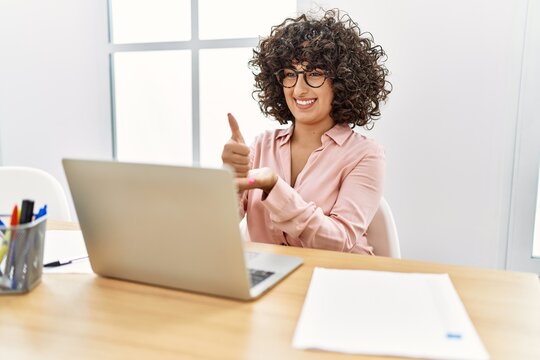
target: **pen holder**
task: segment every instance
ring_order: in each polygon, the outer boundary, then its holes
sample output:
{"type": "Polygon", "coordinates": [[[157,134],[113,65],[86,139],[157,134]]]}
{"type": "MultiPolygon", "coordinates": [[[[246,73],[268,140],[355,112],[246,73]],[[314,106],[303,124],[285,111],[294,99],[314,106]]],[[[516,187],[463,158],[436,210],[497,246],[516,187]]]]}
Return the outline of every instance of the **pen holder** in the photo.
{"type": "Polygon", "coordinates": [[[32,222],[15,226],[0,226],[0,295],[5,294],[9,294],[26,293],[33,289],[41,280],[43,264],[44,241],[46,230],[46,217],[42,217],[32,222]]]}

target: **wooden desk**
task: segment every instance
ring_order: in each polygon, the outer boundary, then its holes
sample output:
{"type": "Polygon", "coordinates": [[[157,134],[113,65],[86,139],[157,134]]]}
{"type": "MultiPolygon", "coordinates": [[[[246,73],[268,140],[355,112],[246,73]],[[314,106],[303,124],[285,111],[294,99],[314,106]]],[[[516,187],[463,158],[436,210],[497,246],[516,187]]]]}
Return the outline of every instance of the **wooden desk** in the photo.
{"type": "MultiPolygon", "coordinates": [[[[290,345],[314,266],[350,269],[368,269],[405,272],[449,273],[454,284],[482,340],[493,359],[540,359],[540,283],[535,274],[509,272],[346,254],[316,250],[254,244],[248,244],[250,249],[303,256],[305,264],[259,300],[247,303],[80,274],[45,274],[39,286],[28,295],[0,297],[0,355],[2,359],[173,359],[196,358],[225,359],[350,359],[356,357],[345,354],[295,350],[290,345]]],[[[356,358],[377,359],[382,357],[359,356],[356,358]]]]}

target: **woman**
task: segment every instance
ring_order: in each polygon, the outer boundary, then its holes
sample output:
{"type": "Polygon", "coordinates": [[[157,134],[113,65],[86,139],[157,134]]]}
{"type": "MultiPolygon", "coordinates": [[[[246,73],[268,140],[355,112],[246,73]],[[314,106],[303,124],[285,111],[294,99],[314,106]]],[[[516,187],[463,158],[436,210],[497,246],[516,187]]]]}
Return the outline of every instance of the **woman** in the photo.
{"type": "Polygon", "coordinates": [[[249,65],[255,72],[256,93],[262,113],[284,124],[291,123],[290,128],[265,132],[256,138],[250,148],[245,144],[236,120],[232,115],[228,115],[232,136],[223,149],[222,161],[235,170],[240,200],[241,215],[246,214],[251,241],[367,254],[373,254],[372,248],[367,242],[365,232],[376,212],[382,195],[385,166],[384,154],[381,146],[352,130],[356,125],[372,129],[374,120],[380,116],[379,105],[391,91],[391,84],[385,79],[389,71],[383,65],[385,54],[380,46],[375,46],[372,38],[361,32],[357,24],[346,14],[338,10],[328,10],[319,20],[303,15],[295,19],[288,19],[272,29],[270,36],[261,41],[249,65]]]}

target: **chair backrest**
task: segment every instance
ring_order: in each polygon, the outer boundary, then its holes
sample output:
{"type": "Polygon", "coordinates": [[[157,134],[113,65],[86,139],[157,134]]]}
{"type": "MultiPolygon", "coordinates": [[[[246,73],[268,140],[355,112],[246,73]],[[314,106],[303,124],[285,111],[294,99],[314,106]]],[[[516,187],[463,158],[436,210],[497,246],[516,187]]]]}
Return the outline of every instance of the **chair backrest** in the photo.
{"type": "Polygon", "coordinates": [[[385,199],[382,197],[379,208],[367,230],[366,234],[368,242],[374,249],[374,254],[378,256],[385,256],[395,258],[401,258],[401,254],[397,229],[394,220],[390,207],[385,199]]]}
{"type": "Polygon", "coordinates": [[[45,171],[36,168],[13,166],[0,166],[0,213],[5,214],[10,214],[12,209],[15,204],[20,204],[22,199],[31,199],[35,201],[36,207],[41,207],[46,204],[47,206],[47,217],[52,220],[71,221],[71,217],[67,198],[64,189],[57,179],[45,171]]]}

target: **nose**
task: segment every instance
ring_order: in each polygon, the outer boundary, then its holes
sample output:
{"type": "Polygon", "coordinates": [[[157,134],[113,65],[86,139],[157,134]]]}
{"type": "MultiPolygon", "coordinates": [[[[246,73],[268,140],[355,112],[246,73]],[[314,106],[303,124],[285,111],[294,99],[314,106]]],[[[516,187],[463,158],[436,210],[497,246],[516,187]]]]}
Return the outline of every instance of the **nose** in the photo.
{"type": "Polygon", "coordinates": [[[294,87],[294,94],[296,95],[305,94],[303,93],[307,92],[308,86],[305,80],[305,75],[303,72],[302,74],[298,74],[298,77],[297,82],[294,87]]]}

